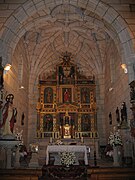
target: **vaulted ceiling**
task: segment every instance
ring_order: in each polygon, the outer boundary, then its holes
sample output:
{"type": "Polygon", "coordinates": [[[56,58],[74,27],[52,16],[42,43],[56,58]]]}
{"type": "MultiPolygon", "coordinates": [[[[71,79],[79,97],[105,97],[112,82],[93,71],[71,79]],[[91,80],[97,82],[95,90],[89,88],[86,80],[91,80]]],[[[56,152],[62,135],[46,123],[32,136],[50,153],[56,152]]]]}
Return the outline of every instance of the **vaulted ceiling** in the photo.
{"type": "Polygon", "coordinates": [[[115,30],[106,22],[94,13],[83,8],[71,5],[68,3],[64,3],[54,7],[50,10],[44,9],[38,11],[32,16],[22,23],[22,28],[26,29],[24,36],[20,39],[24,44],[27,56],[29,62],[30,68],[37,76],[42,73],[47,73],[55,68],[56,64],[60,61],[60,57],[63,52],[67,51],[72,53],[72,59],[79,67],[81,71],[85,72],[85,75],[98,74],[104,72],[104,61],[106,60],[106,56],[109,44],[113,40],[114,36],[117,41],[115,30]]]}

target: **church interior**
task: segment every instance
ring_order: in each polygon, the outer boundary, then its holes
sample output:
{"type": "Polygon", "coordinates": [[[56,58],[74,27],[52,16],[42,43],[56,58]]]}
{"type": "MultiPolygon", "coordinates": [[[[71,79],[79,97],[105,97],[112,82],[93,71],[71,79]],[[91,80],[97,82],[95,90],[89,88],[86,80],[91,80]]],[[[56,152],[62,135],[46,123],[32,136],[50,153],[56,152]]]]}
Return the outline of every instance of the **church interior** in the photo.
{"type": "Polygon", "coordinates": [[[30,0],[0,0],[0,175],[5,179],[17,179],[15,180],[28,179],[38,180],[47,179],[106,179],[110,180],[122,178],[126,180],[135,178],[135,67],[135,0],[30,0]]]}

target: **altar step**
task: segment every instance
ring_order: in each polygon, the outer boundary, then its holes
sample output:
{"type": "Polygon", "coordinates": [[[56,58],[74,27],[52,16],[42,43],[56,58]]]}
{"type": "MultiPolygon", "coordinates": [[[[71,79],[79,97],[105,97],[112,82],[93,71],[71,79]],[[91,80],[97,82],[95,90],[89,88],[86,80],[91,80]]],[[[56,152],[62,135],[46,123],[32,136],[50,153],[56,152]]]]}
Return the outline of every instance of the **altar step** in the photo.
{"type": "MultiPolygon", "coordinates": [[[[113,167],[106,168],[100,167],[92,167],[88,166],[87,168],[87,180],[135,180],[135,167],[131,168],[113,167]]],[[[55,178],[51,179],[49,174],[49,179],[48,176],[46,176],[44,178],[45,173],[44,170],[47,170],[49,173],[48,169],[53,168],[51,169],[56,169],[56,166],[46,166],[46,168],[40,169],[0,169],[0,179],[5,180],[57,180],[55,179],[60,180],[58,179],[60,178],[55,178]]],[[[86,172],[86,167],[81,166],[79,167],[78,165],[78,170],[79,171],[75,171],[76,173],[76,177],[75,174],[71,174],[73,173],[73,171],[70,173],[71,177],[73,176],[75,178],[71,178],[69,179],[69,174],[68,177],[66,177],[62,178],[59,179],[61,180],[66,180],[66,178],[69,180],[86,180],[84,179],[86,174],[84,174],[84,176],[82,176],[82,179],[79,179],[79,175],[82,175],[82,170],[84,170],[84,172],[86,172]],[[78,172],[78,174],[77,173],[78,172]]],[[[68,172],[68,168],[67,171],[65,168],[66,173],[68,172]]],[[[60,175],[63,175],[63,171],[62,174],[60,175]]],[[[61,173],[60,170],[59,173],[61,173]]]]}

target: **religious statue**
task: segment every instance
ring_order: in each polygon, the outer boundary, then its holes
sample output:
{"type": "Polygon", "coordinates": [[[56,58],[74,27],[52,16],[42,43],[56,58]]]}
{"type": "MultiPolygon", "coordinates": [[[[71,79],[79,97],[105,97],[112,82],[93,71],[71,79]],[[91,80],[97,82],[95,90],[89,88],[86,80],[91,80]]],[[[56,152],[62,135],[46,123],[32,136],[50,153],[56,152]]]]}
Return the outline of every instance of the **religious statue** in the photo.
{"type": "Polygon", "coordinates": [[[112,125],[112,113],[110,111],[109,116],[109,124],[112,125]]]}
{"type": "Polygon", "coordinates": [[[126,103],[124,102],[122,103],[121,112],[121,122],[120,127],[125,129],[128,128],[127,117],[127,110],[126,103]]]}
{"type": "Polygon", "coordinates": [[[50,88],[46,88],[44,92],[45,95],[44,100],[45,103],[52,103],[53,99],[52,89],[50,88]]]}
{"type": "Polygon", "coordinates": [[[13,135],[14,125],[15,122],[16,124],[17,109],[13,107],[13,103],[14,95],[12,94],[8,94],[6,97],[6,102],[2,110],[3,121],[1,125],[0,123],[0,128],[3,128],[3,136],[6,135],[13,135]]]}
{"type": "Polygon", "coordinates": [[[24,120],[25,116],[23,111],[21,118],[21,123],[22,127],[24,124],[24,120]]]}
{"type": "Polygon", "coordinates": [[[82,99],[82,103],[89,103],[90,102],[90,98],[89,91],[87,88],[82,88],[81,93],[82,99]]]}
{"type": "Polygon", "coordinates": [[[63,128],[64,132],[64,138],[71,138],[71,124],[70,126],[71,123],[70,122],[71,118],[68,113],[68,112],[67,110],[64,117],[63,117],[65,124],[63,127],[64,129],[63,128]]]}
{"type": "Polygon", "coordinates": [[[65,113],[65,116],[63,117],[64,121],[64,124],[70,124],[71,117],[69,115],[67,110],[65,113]]]}
{"type": "Polygon", "coordinates": [[[59,83],[62,84],[63,84],[63,80],[64,76],[63,67],[61,65],[59,68],[59,83]]]}
{"type": "Polygon", "coordinates": [[[116,113],[116,119],[119,124],[120,122],[120,116],[118,107],[117,106],[116,113]]]}
{"type": "Polygon", "coordinates": [[[71,96],[71,95],[68,89],[66,89],[64,93],[64,102],[70,102],[71,96]]]}
{"type": "Polygon", "coordinates": [[[130,97],[131,101],[135,101],[135,90],[133,86],[130,86],[130,97]]]}
{"type": "Polygon", "coordinates": [[[81,130],[85,132],[88,131],[92,130],[91,129],[90,116],[89,114],[83,114],[81,120],[81,130]]]}
{"type": "Polygon", "coordinates": [[[47,95],[47,102],[50,103],[51,101],[51,93],[49,89],[48,88],[47,95]]]}
{"type": "Polygon", "coordinates": [[[122,103],[121,112],[121,122],[126,121],[127,121],[127,112],[126,103],[124,102],[122,103]]]}
{"type": "Polygon", "coordinates": [[[52,115],[48,114],[47,113],[44,117],[43,126],[43,128],[45,132],[49,132],[53,131],[53,119],[52,115]]]}

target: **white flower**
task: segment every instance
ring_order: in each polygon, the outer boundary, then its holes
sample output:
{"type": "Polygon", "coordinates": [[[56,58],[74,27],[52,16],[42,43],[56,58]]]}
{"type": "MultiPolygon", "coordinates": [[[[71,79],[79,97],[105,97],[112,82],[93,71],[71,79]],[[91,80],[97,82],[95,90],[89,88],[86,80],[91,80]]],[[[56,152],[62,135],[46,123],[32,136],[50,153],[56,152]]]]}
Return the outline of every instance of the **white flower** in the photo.
{"type": "Polygon", "coordinates": [[[108,141],[108,144],[112,145],[110,146],[115,146],[122,145],[122,141],[121,137],[119,133],[120,132],[114,129],[114,130],[113,134],[111,131],[108,141]]]}
{"type": "Polygon", "coordinates": [[[61,164],[62,164],[68,167],[71,165],[73,165],[75,163],[76,157],[74,152],[62,152],[61,154],[60,152],[61,160],[61,164]]]}

